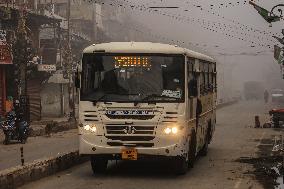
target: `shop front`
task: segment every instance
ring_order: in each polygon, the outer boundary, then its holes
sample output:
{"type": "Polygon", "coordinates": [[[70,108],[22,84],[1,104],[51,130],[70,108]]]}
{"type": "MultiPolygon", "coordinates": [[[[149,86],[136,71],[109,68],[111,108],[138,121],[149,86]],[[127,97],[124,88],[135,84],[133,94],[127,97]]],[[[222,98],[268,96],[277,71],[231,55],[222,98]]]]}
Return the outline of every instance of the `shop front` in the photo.
{"type": "Polygon", "coordinates": [[[11,79],[13,67],[12,62],[12,58],[9,46],[6,40],[6,31],[4,30],[0,30],[0,117],[3,117],[9,109],[9,101],[7,100],[8,94],[6,93],[10,93],[9,86],[8,88],[7,82],[9,84],[14,79],[11,79]]]}

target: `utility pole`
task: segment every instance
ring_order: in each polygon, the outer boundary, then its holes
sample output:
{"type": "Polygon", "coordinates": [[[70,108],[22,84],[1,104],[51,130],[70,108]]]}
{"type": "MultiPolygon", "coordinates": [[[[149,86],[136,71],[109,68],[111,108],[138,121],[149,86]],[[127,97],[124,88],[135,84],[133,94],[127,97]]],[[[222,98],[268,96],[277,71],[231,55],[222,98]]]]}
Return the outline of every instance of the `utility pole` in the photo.
{"type": "Polygon", "coordinates": [[[70,23],[71,5],[71,0],[67,0],[67,59],[66,63],[67,69],[67,73],[69,81],[69,102],[69,106],[71,111],[70,114],[70,119],[74,120],[75,118],[75,97],[74,84],[74,80],[73,75],[74,77],[73,70],[73,63],[71,47],[71,38],[70,23]]]}
{"type": "Polygon", "coordinates": [[[266,9],[262,7],[261,7],[253,2],[251,1],[248,3],[253,6],[254,6],[254,7],[263,18],[270,24],[272,24],[274,22],[281,21],[279,20],[283,19],[283,9],[282,11],[281,7],[284,7],[284,4],[279,4],[273,7],[270,12],[266,9]],[[275,10],[275,9],[278,8],[277,11],[280,13],[276,13],[275,10]]]}
{"type": "Polygon", "coordinates": [[[27,17],[26,5],[25,0],[22,0],[20,6],[19,10],[18,24],[15,37],[12,48],[13,56],[13,63],[15,68],[14,72],[16,89],[15,92],[15,99],[21,100],[21,106],[23,106],[26,120],[29,121],[29,101],[27,95],[27,65],[29,60],[31,60],[32,56],[32,51],[31,53],[32,48],[30,42],[29,44],[26,28],[26,15],[27,17]]]}
{"type": "Polygon", "coordinates": [[[92,2],[92,28],[93,26],[92,30],[92,34],[91,37],[92,35],[91,41],[92,39],[92,43],[96,43],[97,41],[96,42],[97,38],[97,31],[98,33],[97,24],[97,6],[96,2],[92,2]]]}
{"type": "MultiPolygon", "coordinates": [[[[20,41],[24,45],[27,39],[26,32],[26,27],[25,12],[25,0],[23,0],[23,2],[20,7],[19,15],[18,30],[18,37],[20,41]]],[[[20,73],[19,77],[20,81],[20,86],[18,95],[22,95],[24,91],[25,95],[27,90],[26,83],[26,62],[23,58],[22,62],[19,67],[20,69],[20,73]]]]}
{"type": "Polygon", "coordinates": [[[71,9],[70,11],[71,7],[71,3],[70,0],[67,0],[67,41],[69,48],[70,46],[70,13],[71,9]]]}
{"type": "Polygon", "coordinates": [[[30,50],[27,37],[26,26],[26,9],[25,0],[23,0],[20,6],[19,10],[19,14],[18,25],[16,33],[16,38],[13,47],[13,55],[14,63],[16,67],[15,72],[17,90],[16,93],[16,98],[19,98],[20,95],[27,95],[27,78],[26,74],[27,68],[27,64],[29,60],[30,56],[30,50]]]}

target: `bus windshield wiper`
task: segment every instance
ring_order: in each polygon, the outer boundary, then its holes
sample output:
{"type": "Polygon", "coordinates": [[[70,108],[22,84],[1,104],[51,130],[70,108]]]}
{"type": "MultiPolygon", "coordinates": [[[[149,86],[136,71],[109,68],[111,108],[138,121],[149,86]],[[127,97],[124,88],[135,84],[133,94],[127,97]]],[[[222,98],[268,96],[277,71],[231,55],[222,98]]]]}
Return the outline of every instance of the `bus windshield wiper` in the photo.
{"type": "Polygon", "coordinates": [[[111,93],[106,93],[102,95],[102,96],[95,100],[93,100],[93,104],[96,105],[98,101],[102,100],[103,99],[108,95],[111,95],[111,93]]]}
{"type": "Polygon", "coordinates": [[[176,99],[176,100],[180,98],[166,96],[162,96],[157,94],[152,94],[148,95],[141,100],[144,101],[151,99],[149,98],[155,98],[155,97],[159,98],[163,98],[176,99]]]}
{"type": "Polygon", "coordinates": [[[101,97],[96,100],[93,101],[93,104],[96,105],[96,103],[105,98],[106,96],[111,95],[118,95],[125,96],[129,96],[133,95],[140,96],[140,94],[135,94],[121,93],[105,93],[105,94],[101,96],[101,97]]]}

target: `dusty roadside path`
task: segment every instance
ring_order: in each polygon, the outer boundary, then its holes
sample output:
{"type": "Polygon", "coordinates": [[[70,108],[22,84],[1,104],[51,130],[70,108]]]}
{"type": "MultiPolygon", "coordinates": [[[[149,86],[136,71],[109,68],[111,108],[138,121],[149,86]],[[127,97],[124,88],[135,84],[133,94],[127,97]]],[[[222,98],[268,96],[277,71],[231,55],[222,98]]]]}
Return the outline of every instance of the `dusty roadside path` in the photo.
{"type": "Polygon", "coordinates": [[[77,129],[72,130],[66,131],[50,135],[52,136],[50,137],[41,136],[37,137],[29,137],[27,143],[23,145],[24,144],[15,143],[8,145],[3,145],[2,141],[3,141],[4,137],[1,129],[0,132],[1,132],[0,136],[0,171],[6,169],[16,166],[21,164],[20,155],[20,147],[23,146],[24,148],[24,153],[25,163],[29,163],[35,160],[56,156],[61,153],[64,153],[69,151],[78,150],[78,140],[77,129]]]}

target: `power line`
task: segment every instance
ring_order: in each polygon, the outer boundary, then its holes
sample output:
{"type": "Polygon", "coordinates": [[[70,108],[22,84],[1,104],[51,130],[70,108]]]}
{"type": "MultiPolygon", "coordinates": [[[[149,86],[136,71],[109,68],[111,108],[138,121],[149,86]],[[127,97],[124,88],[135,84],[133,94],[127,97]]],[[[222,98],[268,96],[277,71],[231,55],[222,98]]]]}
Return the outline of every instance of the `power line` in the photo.
{"type": "MultiPolygon", "coordinates": [[[[171,39],[161,35],[156,34],[152,34],[154,33],[148,31],[146,32],[143,31],[133,27],[131,27],[128,25],[123,24],[119,23],[123,28],[127,28],[134,31],[138,32],[142,35],[153,38],[154,39],[160,41],[166,41],[167,43],[174,44],[178,44],[179,46],[183,46],[187,45],[192,46],[190,45],[196,46],[202,49],[202,45],[204,47],[209,47],[209,46],[205,44],[201,45],[203,44],[192,43],[188,42],[189,43],[183,42],[185,41],[171,39]]],[[[257,53],[242,52],[241,53],[237,53],[233,54],[231,52],[231,55],[236,55],[234,56],[241,55],[252,55],[257,53]]],[[[101,16],[105,18],[107,16],[97,13],[96,11],[96,14],[101,16]]],[[[211,46],[215,48],[220,47],[217,45],[211,46]]],[[[113,3],[112,5],[108,4],[102,4],[104,5],[108,5],[113,7],[113,3]]],[[[202,50],[208,52],[208,50],[204,49],[202,50]]],[[[226,54],[229,55],[229,53],[226,54]]],[[[260,54],[259,52],[258,54],[260,54]]]]}
{"type": "MultiPolygon", "coordinates": [[[[187,8],[182,10],[185,12],[190,12],[191,8],[194,7],[199,9],[200,11],[207,12],[213,15],[235,24],[236,25],[232,25],[223,23],[222,24],[226,26],[226,24],[228,28],[234,28],[234,30],[240,30],[245,31],[258,33],[264,35],[269,35],[270,37],[273,35],[278,35],[277,33],[269,32],[262,30],[261,30],[254,28],[251,26],[241,23],[238,21],[231,19],[225,17],[216,12],[211,9],[211,10],[204,8],[205,7],[194,3],[199,2],[197,1],[186,1],[180,0],[180,2],[187,4],[191,4],[190,7],[185,7],[187,8]]],[[[248,3],[249,1],[247,0],[243,0],[245,1],[237,1],[226,3],[233,5],[234,3],[238,5],[243,5],[248,3]]],[[[146,8],[151,5],[148,4],[140,4],[142,6],[146,8]]],[[[225,6],[225,3],[218,3],[215,5],[225,6]]],[[[214,6],[214,4],[211,4],[210,7],[214,6]]],[[[158,2],[156,1],[152,2],[154,3],[158,2]]],[[[162,0],[161,2],[163,2],[162,0]]]]}
{"type": "MultiPolygon", "coordinates": [[[[202,28],[210,31],[213,32],[220,33],[217,31],[221,29],[217,27],[214,24],[209,26],[207,22],[207,28],[205,25],[204,27],[205,21],[204,19],[199,19],[182,17],[181,15],[173,15],[166,12],[163,12],[159,10],[156,10],[154,11],[144,6],[146,5],[137,5],[129,4],[131,3],[127,0],[124,0],[123,4],[128,4],[129,7],[133,10],[138,10],[143,12],[147,11],[150,13],[158,14],[164,16],[166,16],[172,19],[179,20],[177,21],[189,23],[195,22],[199,23],[202,28]]],[[[263,47],[273,48],[271,44],[259,43],[254,42],[256,41],[252,41],[239,37],[238,37],[232,34],[224,33],[221,32],[220,34],[222,34],[228,37],[234,38],[239,40],[249,42],[251,43],[251,47],[255,47],[257,45],[263,47]]],[[[120,4],[119,5],[119,6],[123,6],[125,8],[129,8],[120,4]]],[[[119,1],[115,2],[111,1],[114,3],[119,3],[119,1]]],[[[255,38],[259,39],[259,37],[255,37],[255,38]]],[[[225,29],[223,29],[226,31],[229,31],[225,29]]]]}

